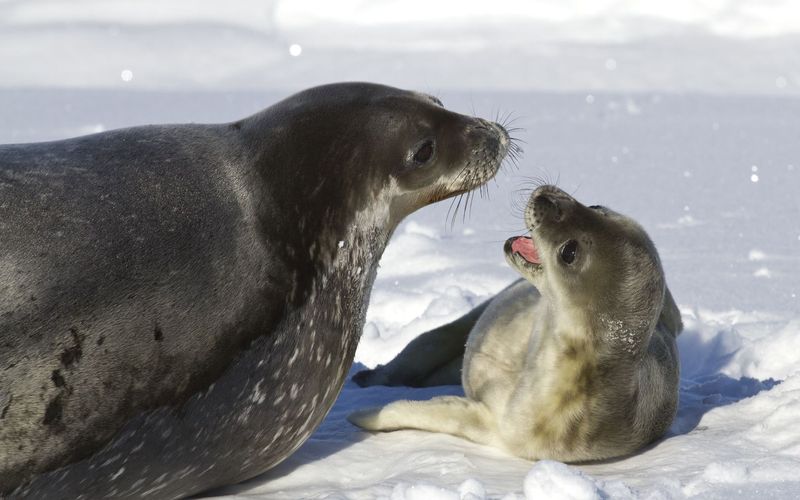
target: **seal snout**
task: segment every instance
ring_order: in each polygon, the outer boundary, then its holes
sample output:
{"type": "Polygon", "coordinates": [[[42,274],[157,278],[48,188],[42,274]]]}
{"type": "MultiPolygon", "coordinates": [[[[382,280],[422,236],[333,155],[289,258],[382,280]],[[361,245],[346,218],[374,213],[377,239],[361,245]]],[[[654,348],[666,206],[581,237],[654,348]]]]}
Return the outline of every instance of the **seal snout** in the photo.
{"type": "Polygon", "coordinates": [[[466,169],[458,173],[457,183],[461,184],[459,191],[468,191],[483,184],[496,175],[512,144],[507,132],[498,124],[479,118],[470,118],[463,130],[468,148],[464,151],[470,155],[465,160],[466,169]]]}
{"type": "Polygon", "coordinates": [[[544,223],[553,222],[561,222],[575,203],[574,199],[564,192],[554,186],[546,185],[538,188],[532,195],[526,210],[526,221],[531,229],[539,226],[544,223]]]}
{"type": "Polygon", "coordinates": [[[495,144],[494,145],[495,149],[502,150],[503,152],[502,156],[504,156],[509,144],[511,140],[508,132],[503,125],[480,118],[474,118],[475,122],[470,128],[473,131],[477,131],[486,135],[487,139],[495,144]]]}

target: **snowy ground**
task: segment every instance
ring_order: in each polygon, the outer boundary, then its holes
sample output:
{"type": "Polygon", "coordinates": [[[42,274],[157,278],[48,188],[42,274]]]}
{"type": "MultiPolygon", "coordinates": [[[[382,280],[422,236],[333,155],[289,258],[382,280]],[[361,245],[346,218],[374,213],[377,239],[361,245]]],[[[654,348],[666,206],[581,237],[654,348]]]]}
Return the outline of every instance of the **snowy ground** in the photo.
{"type": "Polygon", "coordinates": [[[343,419],[350,410],[400,399],[459,393],[458,387],[433,389],[359,388],[349,383],[323,425],[294,456],[262,477],[215,494],[245,498],[524,498],[684,498],[800,498],[800,173],[800,14],[791,2],[719,1],[673,2],[594,2],[576,11],[577,2],[497,2],[490,13],[480,2],[462,2],[457,20],[445,22],[454,7],[440,3],[347,1],[328,9],[316,2],[230,1],[222,12],[215,2],[0,0],[0,139],[2,143],[54,139],[142,123],[228,120],[245,116],[306,85],[345,79],[367,79],[435,93],[453,110],[489,117],[513,111],[526,152],[518,170],[505,169],[493,184],[489,200],[476,200],[469,215],[450,226],[447,202],[415,213],[398,229],[383,258],[356,361],[364,367],[387,361],[419,333],[459,316],[516,278],[502,258],[502,241],[523,230],[520,210],[537,178],[556,182],[583,202],[604,204],[639,220],[657,244],[686,328],[679,341],[683,368],[679,415],[666,439],[635,456],[611,462],[568,467],[546,462],[535,464],[449,436],[407,431],[377,435],[360,433],[343,419]],[[303,46],[299,57],[289,55],[291,43],[303,46]]]}

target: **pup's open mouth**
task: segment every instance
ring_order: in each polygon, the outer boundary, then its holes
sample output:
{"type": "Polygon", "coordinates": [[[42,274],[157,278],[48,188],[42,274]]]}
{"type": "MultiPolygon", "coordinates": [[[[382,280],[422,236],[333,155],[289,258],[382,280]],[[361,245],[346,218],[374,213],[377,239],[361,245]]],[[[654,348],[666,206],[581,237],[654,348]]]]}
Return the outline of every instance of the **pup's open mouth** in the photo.
{"type": "Polygon", "coordinates": [[[520,254],[527,262],[535,264],[541,264],[540,258],[536,247],[531,237],[517,237],[512,239],[511,247],[512,251],[520,254]]]}
{"type": "Polygon", "coordinates": [[[504,250],[508,258],[519,267],[523,267],[535,271],[541,270],[542,264],[538,249],[533,239],[527,236],[513,237],[507,240],[504,246],[504,250]]]}

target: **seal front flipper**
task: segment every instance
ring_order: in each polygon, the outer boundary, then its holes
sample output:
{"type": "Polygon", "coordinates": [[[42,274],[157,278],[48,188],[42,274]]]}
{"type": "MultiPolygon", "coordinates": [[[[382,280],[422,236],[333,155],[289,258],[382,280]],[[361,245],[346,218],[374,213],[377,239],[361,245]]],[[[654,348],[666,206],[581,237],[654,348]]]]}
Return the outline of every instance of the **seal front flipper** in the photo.
{"type": "Polygon", "coordinates": [[[484,404],[463,397],[453,396],[440,396],[424,401],[411,401],[403,400],[394,402],[382,407],[361,410],[351,413],[347,418],[352,424],[369,431],[392,431],[408,429],[445,433],[462,437],[480,444],[498,445],[493,438],[492,425],[493,417],[484,404]]]}

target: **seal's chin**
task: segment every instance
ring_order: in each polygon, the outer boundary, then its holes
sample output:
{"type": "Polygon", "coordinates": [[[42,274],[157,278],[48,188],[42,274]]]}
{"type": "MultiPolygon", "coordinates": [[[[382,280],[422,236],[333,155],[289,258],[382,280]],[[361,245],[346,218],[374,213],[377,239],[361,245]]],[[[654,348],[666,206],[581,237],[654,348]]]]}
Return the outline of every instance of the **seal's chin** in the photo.
{"type": "Polygon", "coordinates": [[[528,276],[532,276],[537,273],[541,272],[543,268],[538,248],[536,246],[534,240],[530,237],[521,236],[509,238],[504,245],[504,250],[508,262],[522,274],[528,276]]]}

